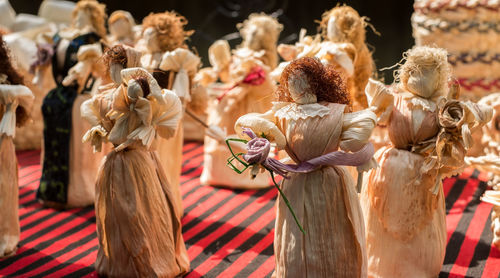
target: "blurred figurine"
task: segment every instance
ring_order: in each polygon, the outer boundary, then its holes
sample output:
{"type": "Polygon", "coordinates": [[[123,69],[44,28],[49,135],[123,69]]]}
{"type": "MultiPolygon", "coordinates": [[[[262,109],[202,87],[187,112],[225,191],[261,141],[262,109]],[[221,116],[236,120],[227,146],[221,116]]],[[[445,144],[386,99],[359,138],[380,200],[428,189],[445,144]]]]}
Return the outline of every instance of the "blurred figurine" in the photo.
{"type": "Polygon", "coordinates": [[[482,143],[483,143],[485,155],[476,157],[466,157],[466,161],[469,165],[473,166],[481,171],[488,173],[489,177],[488,185],[492,187],[492,190],[487,190],[481,200],[485,201],[494,205],[491,217],[491,226],[493,234],[493,245],[500,250],[500,93],[494,93],[482,98],[478,104],[491,106],[494,110],[492,121],[483,127],[482,143]]]}
{"type": "MultiPolygon", "coordinates": [[[[143,21],[143,28],[142,41],[138,43],[138,47],[143,53],[141,60],[142,67],[146,69],[154,76],[161,88],[171,90],[177,94],[181,100],[184,108],[189,107],[189,103],[192,99],[191,94],[191,82],[198,69],[200,62],[200,58],[187,49],[186,40],[192,33],[192,31],[185,31],[183,27],[187,24],[187,20],[182,16],[174,12],[166,12],[148,15],[143,21]]],[[[182,163],[183,130],[180,122],[179,126],[176,130],[176,134],[168,140],[164,138],[159,138],[155,144],[158,152],[160,160],[170,182],[171,190],[176,198],[175,202],[179,212],[183,214],[182,204],[182,200],[180,192],[180,179],[182,163]]]]}
{"type": "Polygon", "coordinates": [[[472,144],[472,131],[487,123],[491,118],[491,108],[469,102],[461,102],[449,97],[454,92],[449,90],[450,67],[447,61],[447,52],[442,49],[426,47],[415,47],[404,54],[406,60],[397,73],[397,82],[393,92],[380,82],[371,80],[365,89],[369,105],[379,118],[379,123],[387,124],[388,133],[392,144],[381,149],[375,154],[379,167],[371,171],[365,176],[361,199],[367,235],[368,277],[437,277],[441,269],[446,249],[445,201],[442,185],[442,179],[458,172],[463,168],[465,152],[472,144]]]}
{"type": "MultiPolygon", "coordinates": [[[[374,63],[372,59],[372,55],[365,42],[366,38],[365,29],[368,24],[366,18],[360,16],[356,10],[349,6],[338,6],[323,14],[319,27],[320,33],[314,37],[309,36],[305,36],[305,30],[301,30],[299,42],[294,45],[287,45],[283,44],[278,47],[278,51],[283,58],[287,61],[302,57],[318,57],[323,63],[333,65],[337,71],[341,72],[346,83],[348,91],[353,99],[353,106],[355,111],[363,109],[367,107],[366,98],[364,94],[364,89],[374,69],[374,63]]],[[[287,62],[284,62],[274,74],[278,79],[282,69],[286,66],[287,62]]]]}
{"type": "Polygon", "coordinates": [[[89,92],[94,88],[96,78],[94,64],[102,53],[100,39],[105,37],[105,6],[94,0],[81,0],[77,4],[73,14],[73,21],[71,27],[57,34],[54,38],[54,55],[52,59],[52,68],[57,87],[48,93],[43,102],[42,109],[44,121],[44,141],[42,162],[43,168],[37,197],[44,205],[57,208],[80,207],[94,204],[95,179],[102,156],[94,155],[89,145],[83,145],[81,139],[86,129],[85,123],[80,117],[80,105],[84,100],[89,98],[89,92]]]}
{"type": "Polygon", "coordinates": [[[248,189],[264,188],[269,186],[269,176],[263,174],[253,178],[249,173],[238,175],[226,166],[227,160],[230,154],[224,141],[227,134],[231,137],[237,137],[234,128],[234,124],[239,117],[251,112],[263,113],[271,108],[272,96],[275,87],[268,73],[277,65],[277,56],[276,47],[279,35],[283,27],[275,18],[264,14],[252,14],[243,23],[238,25],[243,40],[241,44],[231,55],[229,45],[226,41],[216,41],[209,49],[209,56],[212,67],[204,70],[199,74],[205,77],[203,83],[208,84],[212,83],[219,79],[227,87],[221,90],[214,87],[216,94],[210,98],[208,108],[208,125],[218,127],[227,133],[212,134],[208,133],[205,137],[204,148],[204,165],[201,180],[202,184],[235,188],[248,189]]]}
{"type": "Polygon", "coordinates": [[[0,161],[0,240],[0,257],[13,255],[17,249],[17,245],[20,237],[20,229],[18,211],[19,207],[18,180],[18,166],[13,141],[16,126],[22,126],[29,118],[34,97],[31,91],[23,85],[23,78],[14,68],[10,59],[7,47],[0,35],[0,161]]]}
{"type": "Polygon", "coordinates": [[[135,25],[135,21],[131,14],[127,11],[117,10],[111,14],[108,20],[108,24],[110,35],[108,37],[108,41],[111,45],[120,44],[131,46],[135,45],[135,34],[133,28],[135,25]]]}
{"type": "Polygon", "coordinates": [[[179,277],[189,271],[189,260],[182,236],[180,214],[177,210],[176,200],[157,153],[150,148],[157,135],[166,138],[174,136],[182,115],[182,106],[180,100],[172,91],[162,90],[152,75],[142,68],[129,68],[121,71],[121,85],[113,91],[108,91],[111,97],[106,94],[99,94],[82,104],[82,114],[93,126],[86,136],[96,150],[100,150],[102,142],[110,141],[115,148],[106,157],[97,177],[95,206],[99,247],[95,265],[98,275],[108,277],[179,277]]]}
{"type": "Polygon", "coordinates": [[[364,223],[354,181],[344,165],[357,166],[360,172],[376,166],[372,157],[374,150],[368,140],[376,122],[376,117],[373,112],[366,110],[351,113],[349,106],[351,99],[342,79],[332,66],[325,66],[316,58],[304,57],[293,61],[284,69],[277,92],[278,102],[275,102],[271,110],[263,114],[251,113],[239,118],[235,126],[237,133],[253,139],[247,143],[247,152],[243,157],[248,164],[272,170],[285,176],[281,186],[282,194],[287,197],[292,209],[287,209],[285,199],[278,198],[274,246],[276,261],[275,277],[366,277],[366,256],[364,223]],[[285,149],[295,164],[283,164],[269,157],[269,141],[275,142],[278,148],[285,149]],[[295,217],[303,225],[304,235],[294,221],[295,217]]]}

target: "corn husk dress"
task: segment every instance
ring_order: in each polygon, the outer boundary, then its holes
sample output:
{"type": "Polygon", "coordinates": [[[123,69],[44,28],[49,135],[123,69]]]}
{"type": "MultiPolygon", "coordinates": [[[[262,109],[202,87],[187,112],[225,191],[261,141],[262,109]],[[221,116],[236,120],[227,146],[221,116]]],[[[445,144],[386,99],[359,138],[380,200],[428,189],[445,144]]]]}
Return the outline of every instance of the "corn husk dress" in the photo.
{"type": "MultiPolygon", "coordinates": [[[[187,49],[179,48],[173,51],[162,53],[145,54],[141,58],[141,65],[155,76],[168,76],[167,83],[160,83],[160,86],[165,89],[170,89],[176,93],[181,99],[184,105],[190,101],[190,80],[194,75],[200,62],[199,58],[187,49]]],[[[180,178],[182,167],[182,151],[184,140],[184,132],[182,123],[181,121],[175,131],[175,135],[167,139],[158,137],[154,144],[154,148],[157,150],[161,163],[164,169],[173,193],[176,199],[176,203],[178,207],[179,217],[183,215],[182,197],[180,191],[180,178]]]]}
{"type": "MultiPolygon", "coordinates": [[[[275,277],[366,277],[366,256],[364,223],[354,181],[345,166],[325,166],[309,173],[294,173],[282,182],[281,187],[284,194],[288,199],[306,233],[301,233],[285,203],[278,197],[277,214],[275,227],[274,252],[276,260],[275,277]]],[[[257,134],[264,133],[267,138],[285,137],[280,144],[277,140],[278,147],[283,147],[296,164],[341,149],[347,151],[358,151],[367,143],[372,130],[376,122],[375,115],[367,110],[351,113],[345,113],[346,105],[329,103],[321,104],[317,103],[300,105],[282,102],[274,104],[273,109],[265,114],[249,114],[240,118],[236,124],[237,132],[246,127],[250,128],[257,134]]]]}
{"type": "Polygon", "coordinates": [[[1,84],[0,89],[0,184],[0,258],[6,256],[13,255],[17,249],[17,245],[20,237],[20,230],[18,212],[19,206],[18,202],[19,198],[18,191],[18,167],[13,138],[15,134],[16,122],[16,108],[21,107],[27,112],[31,111],[31,106],[34,99],[32,92],[26,87],[22,85],[15,85],[1,84]]]}
{"type": "MultiPolygon", "coordinates": [[[[375,155],[379,166],[365,175],[361,199],[365,222],[367,242],[368,266],[368,277],[437,277],[440,272],[446,249],[446,216],[444,196],[441,180],[447,175],[454,174],[462,168],[465,150],[461,135],[470,136],[470,132],[461,134],[458,141],[450,139],[447,132],[439,127],[444,115],[439,113],[438,100],[434,98],[423,98],[407,92],[392,93],[382,83],[370,81],[366,91],[369,103],[380,117],[380,122],[387,123],[388,132],[392,145],[379,149],[375,155]],[[436,154],[435,149],[444,150],[436,154]],[[436,159],[442,161],[437,164],[436,159]]],[[[460,126],[467,125],[471,128],[489,119],[481,108],[470,103],[465,110],[463,120],[457,121],[460,126]]]]}
{"type": "Polygon", "coordinates": [[[98,275],[110,277],[180,277],[189,270],[189,261],[182,236],[181,224],[176,200],[157,153],[149,148],[156,135],[168,138],[174,135],[181,117],[181,104],[178,98],[172,91],[161,90],[156,83],[157,90],[152,87],[150,96],[131,98],[123,85],[113,91],[101,94],[84,103],[82,113],[94,126],[85,136],[98,150],[101,143],[107,139],[116,147],[107,155],[98,175],[96,187],[96,217],[99,248],[95,265],[98,275]]]}
{"type": "MultiPolygon", "coordinates": [[[[208,116],[207,123],[210,125],[217,126],[227,131],[228,137],[237,137],[234,129],[234,125],[239,117],[251,112],[263,113],[271,108],[272,95],[274,91],[275,87],[269,75],[269,68],[260,61],[259,56],[264,52],[256,53],[246,48],[242,48],[235,51],[230,69],[231,80],[228,85],[229,89],[223,90],[219,90],[217,96],[212,96],[209,100],[207,112],[208,116]],[[250,80],[252,75],[256,75],[261,74],[262,81],[256,83],[248,82],[244,82],[244,80],[250,80]]],[[[256,176],[253,180],[249,171],[239,175],[226,166],[227,160],[231,155],[225,143],[217,140],[207,135],[204,141],[204,167],[201,176],[201,183],[206,185],[221,186],[242,189],[254,189],[265,188],[270,185],[270,178],[268,173],[256,176]]],[[[238,152],[242,151],[236,146],[234,150],[238,152]]]]}

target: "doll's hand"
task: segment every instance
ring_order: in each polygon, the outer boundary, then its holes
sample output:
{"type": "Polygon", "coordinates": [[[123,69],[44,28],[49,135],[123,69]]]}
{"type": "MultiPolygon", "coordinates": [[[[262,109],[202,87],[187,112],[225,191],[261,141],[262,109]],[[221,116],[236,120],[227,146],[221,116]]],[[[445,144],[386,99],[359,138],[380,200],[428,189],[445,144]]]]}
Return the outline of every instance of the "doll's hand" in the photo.
{"type": "Polygon", "coordinates": [[[85,78],[91,73],[92,64],[91,63],[86,61],[81,61],[83,62],[78,62],[75,66],[70,69],[67,76],[63,79],[62,84],[65,86],[69,86],[75,83],[75,82],[80,85],[81,85],[85,82],[85,78]]]}
{"type": "Polygon", "coordinates": [[[210,125],[206,130],[206,134],[210,137],[218,141],[222,144],[224,144],[227,137],[227,133],[226,129],[223,129],[218,126],[210,125]]]}

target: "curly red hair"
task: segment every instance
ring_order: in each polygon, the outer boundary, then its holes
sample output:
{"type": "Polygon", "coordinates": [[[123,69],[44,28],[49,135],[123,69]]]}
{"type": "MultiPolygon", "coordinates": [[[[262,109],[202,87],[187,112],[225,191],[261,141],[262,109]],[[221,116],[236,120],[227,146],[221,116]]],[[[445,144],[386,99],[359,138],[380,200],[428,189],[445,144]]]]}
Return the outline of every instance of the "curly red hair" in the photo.
{"type": "Polygon", "coordinates": [[[350,105],[351,103],[350,95],[347,91],[346,86],[340,74],[330,65],[323,65],[318,59],[309,57],[303,57],[293,61],[284,69],[280,78],[280,83],[276,93],[278,101],[293,102],[288,86],[288,81],[290,76],[301,73],[305,73],[312,94],[316,95],[318,102],[324,101],[326,102],[350,105]]]}
{"type": "MultiPolygon", "coordinates": [[[[3,38],[3,35],[0,35],[0,74],[5,74],[7,77],[7,81],[6,79],[7,84],[18,85],[24,85],[24,79],[22,75],[17,71],[13,65],[13,59],[11,58],[9,49],[3,38]]],[[[16,110],[16,126],[21,126],[25,124],[29,119],[29,115],[28,111],[26,111],[24,107],[18,106],[16,110]]]]}
{"type": "Polygon", "coordinates": [[[127,68],[127,64],[128,60],[126,51],[123,45],[116,45],[108,49],[102,57],[102,59],[105,65],[107,72],[109,73],[111,65],[114,64],[119,64],[123,66],[123,68],[127,68]]]}

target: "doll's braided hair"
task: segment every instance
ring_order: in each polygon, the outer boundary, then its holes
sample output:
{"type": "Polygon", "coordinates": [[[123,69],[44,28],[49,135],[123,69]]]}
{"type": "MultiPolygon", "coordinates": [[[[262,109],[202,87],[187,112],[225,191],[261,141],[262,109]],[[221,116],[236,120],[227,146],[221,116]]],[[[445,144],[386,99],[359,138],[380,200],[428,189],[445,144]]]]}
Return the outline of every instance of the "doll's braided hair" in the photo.
{"type": "Polygon", "coordinates": [[[344,82],[340,74],[330,65],[323,65],[318,59],[309,57],[303,57],[293,61],[284,69],[280,78],[280,83],[276,93],[278,101],[293,102],[288,86],[288,81],[291,76],[302,73],[306,75],[309,87],[310,93],[316,95],[318,102],[324,101],[326,102],[350,105],[351,101],[349,93],[348,93],[344,82]]]}

